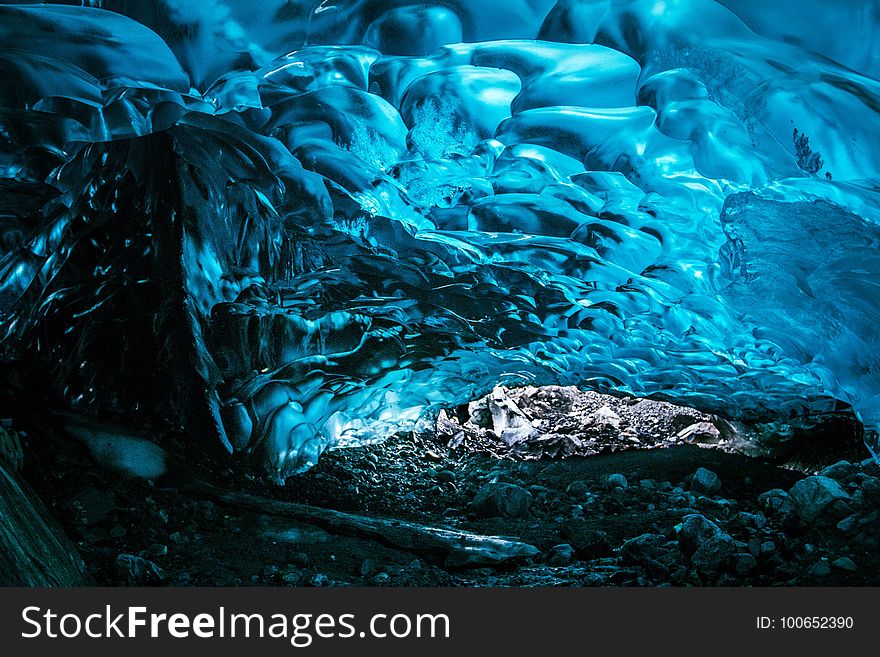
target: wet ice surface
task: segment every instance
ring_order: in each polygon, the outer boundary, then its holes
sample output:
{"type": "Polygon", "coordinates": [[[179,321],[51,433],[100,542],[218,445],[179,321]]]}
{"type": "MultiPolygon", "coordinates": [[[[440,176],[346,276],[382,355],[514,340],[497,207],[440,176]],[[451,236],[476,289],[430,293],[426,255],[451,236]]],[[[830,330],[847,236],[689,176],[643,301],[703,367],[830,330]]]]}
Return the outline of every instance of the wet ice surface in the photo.
{"type": "Polygon", "coordinates": [[[755,2],[661,1],[520,0],[498,13],[496,3],[455,1],[437,5],[375,0],[306,3],[141,3],[108,0],[80,6],[0,6],[0,158],[2,225],[0,288],[6,358],[47,374],[54,404],[85,414],[218,436],[228,450],[247,453],[278,479],[308,468],[327,447],[362,443],[418,427],[444,409],[476,399],[499,385],[560,384],[663,399],[737,419],[781,421],[850,404],[872,430],[880,419],[877,308],[878,55],[871,39],[877,20],[853,3],[837,3],[824,20],[755,2]]]}

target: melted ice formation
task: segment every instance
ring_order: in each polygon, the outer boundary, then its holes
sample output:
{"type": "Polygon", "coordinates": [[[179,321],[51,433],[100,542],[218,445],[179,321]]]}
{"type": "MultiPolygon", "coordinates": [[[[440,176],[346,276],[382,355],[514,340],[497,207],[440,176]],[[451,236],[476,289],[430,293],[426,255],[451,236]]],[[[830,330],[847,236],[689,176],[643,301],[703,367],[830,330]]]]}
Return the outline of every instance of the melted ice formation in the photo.
{"type": "Polygon", "coordinates": [[[495,0],[335,0],[316,3],[158,0],[95,0],[58,5],[0,3],[0,218],[0,295],[7,366],[42,373],[55,401],[83,414],[217,435],[228,450],[250,454],[279,479],[312,466],[327,447],[361,443],[414,427],[440,408],[474,399],[499,384],[575,384],[609,392],[656,396],[737,418],[780,421],[849,404],[873,431],[880,422],[878,204],[880,105],[878,15],[854,0],[797,12],[752,0],[512,0],[501,5],[495,0]]]}

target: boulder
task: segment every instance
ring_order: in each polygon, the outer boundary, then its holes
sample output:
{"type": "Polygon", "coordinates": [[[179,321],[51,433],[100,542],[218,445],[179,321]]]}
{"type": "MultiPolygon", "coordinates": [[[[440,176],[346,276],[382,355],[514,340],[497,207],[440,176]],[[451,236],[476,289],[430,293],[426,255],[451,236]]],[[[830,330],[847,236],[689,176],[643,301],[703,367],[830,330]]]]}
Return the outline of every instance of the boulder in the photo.
{"type": "Polygon", "coordinates": [[[788,492],[781,489],[773,489],[763,493],[758,496],[758,503],[762,510],[769,515],[784,517],[795,511],[794,504],[788,492]]]}
{"type": "Polygon", "coordinates": [[[566,489],[566,493],[576,499],[583,499],[589,496],[591,490],[589,485],[583,481],[573,481],[566,489]]]}
{"type": "Polygon", "coordinates": [[[621,546],[620,551],[621,565],[626,566],[641,566],[650,574],[666,574],[673,570],[678,563],[681,552],[674,543],[670,544],[666,537],[658,534],[646,533],[628,540],[621,546]]]}
{"type": "Polygon", "coordinates": [[[839,482],[844,482],[847,480],[858,471],[858,466],[852,464],[845,460],[841,460],[836,463],[825,468],[818,473],[821,475],[833,479],[839,482]]]}
{"type": "Polygon", "coordinates": [[[700,514],[690,514],[684,518],[681,524],[676,527],[679,543],[683,552],[691,557],[692,564],[700,571],[705,573],[721,571],[731,564],[732,560],[736,553],[736,545],[732,537],[727,534],[717,525],[700,514]]]}
{"type": "Polygon", "coordinates": [[[825,476],[817,475],[802,479],[791,488],[789,494],[799,516],[807,523],[815,523],[838,502],[847,501],[850,497],[837,481],[825,476]]]}
{"type": "Polygon", "coordinates": [[[699,467],[692,478],[691,485],[691,490],[695,492],[710,495],[715,495],[721,492],[721,481],[717,474],[707,469],[699,467]]]}
{"type": "Polygon", "coordinates": [[[607,477],[605,481],[606,487],[610,490],[617,488],[626,489],[628,486],[628,482],[625,476],[621,474],[612,474],[607,477]]]}
{"type": "Polygon", "coordinates": [[[880,479],[872,476],[866,476],[861,483],[861,490],[864,503],[870,507],[880,506],[880,479]]]}
{"type": "Polygon", "coordinates": [[[478,492],[469,509],[476,515],[482,517],[500,517],[507,518],[522,517],[528,514],[532,500],[532,494],[520,486],[507,483],[490,483],[483,486],[478,492]]]}
{"type": "Polygon", "coordinates": [[[564,566],[569,564],[574,559],[575,551],[572,545],[566,543],[552,547],[548,553],[547,558],[548,564],[552,566],[564,566]]]}

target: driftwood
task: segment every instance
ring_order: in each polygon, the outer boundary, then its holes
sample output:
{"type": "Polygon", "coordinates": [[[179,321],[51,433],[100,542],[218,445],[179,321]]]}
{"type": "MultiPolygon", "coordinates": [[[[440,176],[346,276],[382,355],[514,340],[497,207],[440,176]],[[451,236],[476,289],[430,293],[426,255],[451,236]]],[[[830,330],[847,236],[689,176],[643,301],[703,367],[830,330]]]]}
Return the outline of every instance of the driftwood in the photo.
{"type": "Polygon", "coordinates": [[[390,547],[412,553],[449,568],[497,566],[519,562],[539,554],[539,550],[530,544],[495,536],[485,536],[463,531],[433,527],[413,522],[363,516],[296,503],[278,501],[238,492],[229,492],[203,488],[201,492],[206,494],[220,504],[258,513],[283,517],[313,525],[333,534],[368,539],[390,547]]]}
{"type": "Polygon", "coordinates": [[[26,485],[0,460],[0,585],[7,586],[48,587],[56,586],[65,587],[84,585],[88,583],[81,560],[75,547],[50,518],[47,511],[26,485]]]}

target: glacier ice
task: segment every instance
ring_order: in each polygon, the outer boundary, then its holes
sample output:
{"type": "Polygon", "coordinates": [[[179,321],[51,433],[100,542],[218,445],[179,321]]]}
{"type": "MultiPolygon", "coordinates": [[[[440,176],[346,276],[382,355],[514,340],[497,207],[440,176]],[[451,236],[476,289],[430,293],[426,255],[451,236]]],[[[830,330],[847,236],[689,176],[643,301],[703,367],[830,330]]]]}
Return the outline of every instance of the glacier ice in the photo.
{"type": "Polygon", "coordinates": [[[840,407],[853,407],[875,441],[880,417],[879,255],[880,86],[874,34],[880,17],[849,0],[803,12],[746,0],[515,0],[502,11],[491,0],[336,0],[332,2],[105,0],[50,4],[0,2],[0,314],[3,358],[10,385],[38,385],[52,407],[128,425],[184,433],[246,455],[279,480],[313,465],[324,449],[375,440],[417,426],[441,408],[475,399],[498,385],[559,384],[663,398],[739,419],[783,422],[840,407]]]}

